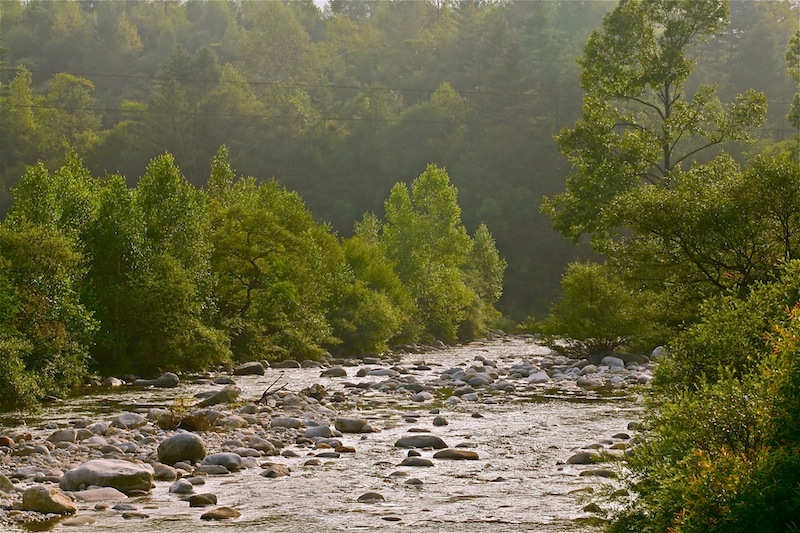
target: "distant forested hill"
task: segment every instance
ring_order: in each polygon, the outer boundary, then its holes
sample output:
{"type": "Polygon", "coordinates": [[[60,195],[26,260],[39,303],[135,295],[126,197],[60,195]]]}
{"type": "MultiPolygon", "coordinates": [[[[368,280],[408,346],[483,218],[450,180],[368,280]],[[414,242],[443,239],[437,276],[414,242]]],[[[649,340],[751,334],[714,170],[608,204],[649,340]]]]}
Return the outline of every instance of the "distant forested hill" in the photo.
{"type": "MultiPolygon", "coordinates": [[[[563,266],[580,252],[551,229],[551,220],[538,212],[542,196],[561,192],[569,168],[556,150],[552,136],[581,117],[581,97],[576,63],[588,36],[615,2],[562,0],[540,1],[443,0],[421,1],[333,1],[321,12],[311,0],[277,1],[3,1],[0,5],[0,179],[3,212],[11,202],[10,190],[29,166],[41,161],[53,170],[74,149],[94,175],[121,174],[134,186],[152,158],[169,151],[192,185],[206,187],[212,157],[224,143],[233,167],[263,182],[272,177],[302,196],[317,221],[328,222],[342,235],[351,235],[353,223],[371,210],[380,216],[392,184],[416,178],[431,163],[445,168],[459,190],[464,222],[470,232],[485,222],[508,264],[501,310],[516,317],[543,313],[554,298],[563,266]]],[[[702,50],[697,82],[717,82],[722,97],[754,88],[765,92],[771,105],[765,132],[774,142],[790,135],[785,115],[794,87],[786,75],[783,56],[796,16],[787,2],[731,2],[731,27],[702,50]]]]}

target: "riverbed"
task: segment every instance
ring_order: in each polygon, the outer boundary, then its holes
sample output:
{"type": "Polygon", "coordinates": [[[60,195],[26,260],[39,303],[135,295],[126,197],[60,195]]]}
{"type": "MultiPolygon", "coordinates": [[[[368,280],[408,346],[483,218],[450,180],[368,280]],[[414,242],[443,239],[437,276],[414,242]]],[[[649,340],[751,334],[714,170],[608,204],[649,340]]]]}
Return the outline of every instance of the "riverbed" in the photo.
{"type": "MultiPolygon", "coordinates": [[[[306,462],[321,451],[307,445],[287,446],[296,456],[263,457],[291,468],[291,476],[274,479],[263,478],[258,467],[223,475],[209,475],[201,491],[217,494],[219,504],[238,510],[241,516],[229,521],[200,521],[201,509],[192,508],[169,490],[171,483],[158,481],[151,493],[126,499],[140,514],[135,518],[123,518],[123,513],[110,509],[95,510],[94,504],[79,504],[78,515],[90,515],[95,521],[89,528],[98,531],[130,532],[234,531],[241,532],[372,531],[402,528],[428,532],[557,532],[592,531],[592,514],[584,511],[588,493],[611,480],[580,475],[588,466],[564,463],[578,450],[613,444],[641,412],[638,387],[587,392],[568,379],[536,383],[508,378],[514,390],[479,389],[477,401],[450,401],[452,389],[439,388],[431,401],[412,401],[410,394],[363,385],[387,379],[379,376],[355,377],[359,369],[404,368],[421,384],[437,380],[447,368],[493,362],[500,373],[522,360],[539,364],[555,357],[551,351],[528,338],[508,337],[426,353],[411,353],[382,364],[344,366],[347,377],[320,377],[321,368],[269,369],[264,376],[233,376],[242,393],[238,406],[258,400],[266,389],[299,393],[311,385],[320,384],[329,392],[340,391],[348,401],[327,405],[339,416],[355,416],[367,419],[376,432],[340,435],[339,440],[356,451],[325,459],[312,466],[306,462]],[[401,436],[423,433],[440,436],[450,448],[476,451],[480,459],[468,461],[436,460],[431,467],[398,466],[409,451],[394,445],[401,436]],[[381,494],[383,501],[362,504],[357,498],[368,491],[381,494]],[[433,425],[436,416],[446,419],[447,425],[433,425]]],[[[69,427],[71,421],[84,417],[109,420],[123,410],[145,414],[153,408],[190,403],[196,393],[220,388],[205,378],[185,380],[175,389],[107,388],[53,405],[24,422],[33,439],[44,439],[58,427],[69,427]]],[[[12,531],[46,530],[71,531],[57,519],[40,523],[10,526],[12,531]]],[[[422,449],[421,456],[430,459],[435,451],[422,449]]]]}

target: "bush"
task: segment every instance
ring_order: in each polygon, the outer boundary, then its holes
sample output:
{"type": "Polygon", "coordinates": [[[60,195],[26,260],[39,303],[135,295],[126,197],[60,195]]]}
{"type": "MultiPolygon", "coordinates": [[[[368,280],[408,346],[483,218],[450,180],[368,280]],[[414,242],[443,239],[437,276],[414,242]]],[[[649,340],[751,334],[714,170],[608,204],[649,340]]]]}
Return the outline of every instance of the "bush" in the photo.
{"type": "Polygon", "coordinates": [[[630,345],[634,340],[652,337],[655,327],[647,317],[647,303],[643,295],[629,289],[616,277],[608,266],[589,262],[576,262],[569,265],[561,281],[562,297],[551,309],[549,315],[534,327],[547,336],[546,344],[559,351],[581,355],[614,350],[620,347],[630,345]]]}
{"type": "Polygon", "coordinates": [[[627,484],[632,496],[613,517],[608,531],[705,533],[710,532],[728,533],[797,531],[800,524],[800,446],[800,361],[800,306],[797,295],[797,265],[788,264],[780,281],[759,286],[747,300],[721,312],[707,313],[704,322],[687,331],[681,345],[684,351],[671,354],[673,363],[682,354],[695,362],[701,360],[715,331],[723,336],[720,344],[711,346],[710,358],[722,364],[726,347],[742,348],[757,344],[758,331],[765,346],[740,355],[750,363],[748,367],[737,367],[738,358],[733,356],[731,366],[720,365],[690,387],[661,386],[650,399],[649,413],[640,436],[644,443],[628,461],[629,473],[627,484]],[[796,300],[794,307],[787,311],[785,298],[796,300]],[[770,320],[777,325],[772,328],[763,327],[770,320]],[[735,316],[747,318],[743,323],[737,322],[735,316]],[[720,317],[717,323],[706,322],[720,317]],[[783,312],[774,311],[783,305],[783,312]]]}
{"type": "Polygon", "coordinates": [[[770,282],[758,282],[744,299],[733,293],[708,299],[701,307],[700,321],[679,334],[670,343],[669,357],[657,370],[657,382],[667,387],[678,385],[693,387],[703,377],[712,381],[718,378],[720,369],[728,369],[738,376],[757,371],[759,363],[769,351],[765,339],[775,325],[784,319],[786,306],[793,306],[800,298],[800,261],[795,260],[785,264],[780,271],[778,277],[770,282]]]}

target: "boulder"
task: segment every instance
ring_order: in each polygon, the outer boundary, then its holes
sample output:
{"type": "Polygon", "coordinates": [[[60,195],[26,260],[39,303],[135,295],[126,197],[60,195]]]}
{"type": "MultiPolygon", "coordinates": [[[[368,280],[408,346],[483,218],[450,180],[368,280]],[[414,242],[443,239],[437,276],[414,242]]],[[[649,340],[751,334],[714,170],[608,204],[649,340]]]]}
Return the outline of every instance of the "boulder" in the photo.
{"type": "Polygon", "coordinates": [[[136,413],[127,412],[119,415],[112,421],[111,426],[114,427],[124,429],[134,429],[143,426],[147,423],[147,419],[143,416],[136,413]]]}
{"type": "Polygon", "coordinates": [[[181,478],[174,482],[170,487],[169,492],[179,494],[189,494],[194,491],[194,487],[191,482],[184,478],[181,478]]]}
{"type": "Polygon", "coordinates": [[[375,503],[385,501],[385,497],[379,493],[375,492],[368,492],[363,494],[357,498],[357,502],[362,503],[375,503]]]}
{"type": "Polygon", "coordinates": [[[2,473],[0,473],[0,492],[7,493],[15,493],[15,485],[2,473]]]}
{"type": "Polygon", "coordinates": [[[233,375],[237,376],[250,375],[259,375],[263,376],[266,372],[266,371],[262,363],[258,361],[249,362],[243,363],[235,367],[233,371],[233,375]]]}
{"type": "Polygon", "coordinates": [[[107,487],[113,487],[124,493],[128,494],[134,491],[150,491],[153,483],[154,469],[149,464],[134,463],[122,460],[102,459],[93,459],[66,472],[59,483],[61,489],[71,491],[80,490],[90,486],[107,487]]]}
{"type": "Polygon", "coordinates": [[[334,422],[335,429],[343,433],[369,433],[373,431],[373,429],[365,419],[361,418],[337,418],[334,422]]]}
{"type": "Polygon", "coordinates": [[[428,447],[436,449],[444,449],[448,447],[440,437],[433,435],[413,435],[400,438],[395,444],[395,447],[408,448],[426,448],[428,447]]]}
{"type": "Polygon", "coordinates": [[[526,378],[529,383],[536,384],[545,383],[550,381],[550,377],[545,371],[541,370],[536,370],[531,372],[527,378],[526,378]]]}
{"type": "Polygon", "coordinates": [[[343,368],[339,366],[335,366],[337,367],[332,367],[324,370],[320,373],[320,377],[347,377],[347,371],[343,368]]]}
{"type": "Polygon", "coordinates": [[[26,511],[32,511],[41,513],[70,514],[77,512],[77,506],[62,492],[58,488],[41,485],[34,485],[24,490],[23,495],[22,509],[26,511]]]}
{"type": "Polygon", "coordinates": [[[290,476],[290,469],[285,464],[272,464],[266,465],[265,470],[262,471],[260,475],[267,478],[274,478],[290,476]]]}
{"type": "Polygon", "coordinates": [[[203,439],[194,433],[184,432],[186,433],[177,433],[161,442],[157,449],[158,459],[161,463],[172,465],[180,461],[186,461],[191,463],[203,459],[206,455],[206,448],[203,439]]]}
{"type": "Polygon", "coordinates": [[[301,364],[297,361],[292,359],[281,361],[272,364],[272,368],[280,369],[301,368],[301,364]]]}
{"type": "Polygon", "coordinates": [[[64,442],[75,443],[77,436],[77,429],[60,429],[62,430],[57,430],[48,437],[47,440],[52,443],[56,444],[57,443],[64,442]]]}
{"type": "Polygon", "coordinates": [[[566,462],[568,464],[578,464],[582,465],[591,464],[599,460],[600,460],[600,454],[595,451],[586,451],[582,452],[579,452],[570,457],[566,462]]]}
{"type": "Polygon", "coordinates": [[[605,365],[611,368],[624,368],[625,364],[623,360],[618,357],[614,356],[604,356],[601,361],[601,365],[605,365]]]}
{"type": "Polygon", "coordinates": [[[317,437],[328,438],[332,437],[332,432],[329,426],[325,425],[321,425],[319,426],[314,426],[310,427],[304,431],[304,436],[308,438],[313,438],[317,437]]]}
{"type": "Polygon", "coordinates": [[[229,385],[197,404],[197,407],[206,407],[223,403],[230,403],[234,401],[239,397],[241,390],[234,385],[229,385]]]}
{"type": "Polygon", "coordinates": [[[476,452],[462,449],[446,449],[435,453],[433,456],[434,459],[441,459],[464,460],[477,460],[480,458],[476,452]]]}
{"type": "Polygon", "coordinates": [[[104,502],[116,500],[122,500],[128,498],[125,494],[114,488],[110,487],[102,487],[104,488],[89,489],[81,491],[73,491],[72,493],[79,501],[88,502],[104,502]]]}
{"type": "Polygon", "coordinates": [[[218,499],[216,495],[211,493],[204,493],[202,494],[194,494],[189,496],[188,500],[191,507],[204,507],[213,505],[217,505],[218,499]]]}
{"type": "Polygon", "coordinates": [[[232,508],[228,507],[219,507],[203,514],[200,518],[204,520],[222,520],[226,519],[237,518],[241,516],[240,512],[232,508]]]}
{"type": "Polygon", "coordinates": [[[429,459],[421,457],[405,457],[399,466],[429,467],[433,467],[434,463],[429,459]]]}
{"type": "Polygon", "coordinates": [[[213,465],[224,466],[228,471],[232,472],[240,470],[242,467],[242,458],[238,454],[230,452],[223,452],[219,453],[208,455],[202,460],[202,465],[209,466],[213,465]]]}
{"type": "Polygon", "coordinates": [[[170,372],[166,372],[159,377],[152,380],[138,379],[133,382],[135,386],[147,387],[151,386],[157,388],[174,388],[178,386],[180,380],[177,374],[170,372]]]}
{"type": "Polygon", "coordinates": [[[302,425],[302,420],[298,418],[294,417],[276,417],[271,420],[270,425],[272,428],[279,427],[294,429],[300,428],[302,425]]]}

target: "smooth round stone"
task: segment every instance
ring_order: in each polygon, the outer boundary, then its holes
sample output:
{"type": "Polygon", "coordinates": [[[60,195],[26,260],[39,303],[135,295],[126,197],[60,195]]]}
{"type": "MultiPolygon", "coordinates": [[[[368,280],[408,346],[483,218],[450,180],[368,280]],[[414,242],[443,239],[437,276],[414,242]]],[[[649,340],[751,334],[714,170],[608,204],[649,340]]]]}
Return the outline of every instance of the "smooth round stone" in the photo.
{"type": "Polygon", "coordinates": [[[55,444],[60,443],[74,443],[77,438],[77,429],[63,429],[62,430],[58,430],[51,434],[47,439],[50,442],[55,444]]]}
{"type": "Polygon", "coordinates": [[[448,447],[440,437],[433,435],[412,435],[410,436],[402,437],[395,443],[395,447],[408,448],[426,448],[428,447],[436,449],[444,449],[448,447]]]}
{"type": "Polygon", "coordinates": [[[179,494],[188,494],[194,492],[194,487],[192,483],[186,479],[182,478],[174,482],[170,487],[169,492],[179,494]]]}
{"type": "Polygon", "coordinates": [[[431,467],[435,464],[429,459],[421,457],[406,457],[400,464],[399,466],[427,467],[431,467]]]}
{"type": "Polygon", "coordinates": [[[347,371],[343,368],[339,366],[335,366],[337,367],[332,367],[324,370],[320,373],[320,377],[347,377],[347,371]]]}
{"type": "Polygon", "coordinates": [[[277,417],[272,419],[270,423],[271,427],[276,428],[285,428],[296,429],[302,427],[302,420],[298,418],[292,417],[277,417]]]}
{"type": "Polygon", "coordinates": [[[214,475],[221,475],[228,474],[231,472],[228,468],[223,465],[215,465],[208,464],[204,465],[200,465],[195,471],[200,473],[204,473],[214,475]]]}
{"type": "Polygon", "coordinates": [[[211,466],[215,465],[224,466],[227,470],[232,472],[240,470],[242,465],[242,458],[238,454],[230,452],[222,452],[214,454],[208,455],[202,460],[201,466],[211,466]]]}
{"type": "Polygon", "coordinates": [[[240,512],[232,508],[228,507],[219,507],[219,508],[209,511],[203,514],[200,518],[204,520],[223,520],[228,519],[237,518],[241,516],[240,512]]]}
{"type": "Polygon", "coordinates": [[[404,484],[414,486],[421,486],[424,484],[423,483],[420,479],[416,478],[410,478],[404,482],[404,484]]]}
{"type": "Polygon", "coordinates": [[[252,375],[259,375],[263,376],[266,372],[266,371],[262,363],[258,361],[254,361],[241,364],[235,367],[233,371],[233,375],[237,376],[252,375]]]}
{"type": "Polygon", "coordinates": [[[202,494],[195,494],[191,495],[188,499],[190,507],[205,507],[213,505],[216,505],[218,500],[216,494],[207,493],[202,494]]]}
{"type": "Polygon", "coordinates": [[[157,450],[158,458],[161,463],[172,465],[181,461],[187,461],[191,463],[204,458],[206,455],[206,448],[203,439],[194,433],[186,432],[184,433],[178,433],[162,441],[157,450]]]}
{"type": "Polygon", "coordinates": [[[143,416],[136,413],[129,413],[123,413],[118,416],[112,421],[111,426],[122,429],[133,429],[138,428],[147,424],[147,419],[143,416]]]}
{"type": "Polygon", "coordinates": [[[579,465],[591,464],[595,462],[600,459],[600,454],[595,451],[589,451],[585,452],[579,452],[570,457],[566,462],[568,464],[581,464],[579,465]]]}
{"type": "Polygon", "coordinates": [[[434,398],[431,393],[426,391],[422,391],[412,396],[409,400],[416,402],[420,402],[430,401],[434,398]]]}
{"type": "Polygon", "coordinates": [[[373,429],[365,419],[361,418],[344,417],[335,419],[334,423],[335,429],[343,433],[369,433],[373,431],[373,429]]]}
{"type": "Polygon", "coordinates": [[[322,425],[318,426],[314,426],[310,427],[305,430],[303,435],[308,438],[312,438],[312,439],[317,437],[328,438],[332,437],[332,432],[330,427],[326,425],[322,425]]]}
{"type": "Polygon", "coordinates": [[[357,498],[357,502],[362,503],[375,503],[385,501],[385,497],[379,493],[375,492],[368,492],[361,495],[357,498]]]}
{"type": "Polygon", "coordinates": [[[546,383],[550,380],[550,376],[546,372],[542,370],[538,370],[530,374],[526,379],[529,383],[533,384],[537,384],[546,383]]]}
{"type": "Polygon", "coordinates": [[[435,459],[467,460],[478,460],[479,456],[476,452],[463,449],[446,449],[435,453],[433,457],[435,459]]]}

